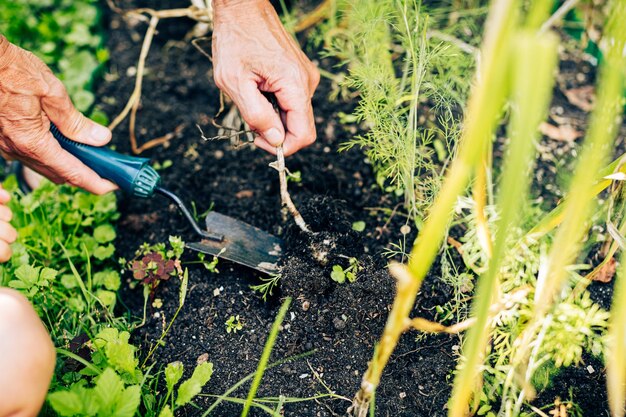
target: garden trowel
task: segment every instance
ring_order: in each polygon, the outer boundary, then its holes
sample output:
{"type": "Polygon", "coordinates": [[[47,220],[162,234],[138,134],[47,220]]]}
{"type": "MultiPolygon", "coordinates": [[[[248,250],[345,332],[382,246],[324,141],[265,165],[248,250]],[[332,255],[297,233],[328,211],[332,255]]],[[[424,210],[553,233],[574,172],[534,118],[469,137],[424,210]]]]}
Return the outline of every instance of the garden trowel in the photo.
{"type": "Polygon", "coordinates": [[[201,228],[180,198],[175,194],[160,186],[161,179],[158,173],[150,166],[148,158],[135,157],[121,154],[104,147],[96,147],[75,142],[64,136],[55,125],[51,124],[50,131],[64,149],[72,154],[101,176],[117,184],[124,192],[135,197],[148,198],[157,193],[169,198],[177,205],[198,235],[202,237],[201,241],[187,244],[188,248],[241,264],[265,273],[278,273],[278,263],[281,253],[281,239],[243,222],[216,212],[209,212],[205,219],[206,231],[201,228]]]}

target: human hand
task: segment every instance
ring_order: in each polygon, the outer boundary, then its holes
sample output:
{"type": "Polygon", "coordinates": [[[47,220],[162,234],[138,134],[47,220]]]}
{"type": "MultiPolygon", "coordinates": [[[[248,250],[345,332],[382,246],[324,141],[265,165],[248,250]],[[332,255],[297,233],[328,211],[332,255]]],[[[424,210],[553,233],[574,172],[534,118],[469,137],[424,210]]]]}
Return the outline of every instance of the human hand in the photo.
{"type": "Polygon", "coordinates": [[[285,155],[289,155],[314,142],[316,137],[311,98],[319,82],[320,76],[318,71],[283,27],[272,5],[266,0],[213,0],[214,27],[212,44],[215,82],[236,104],[247,124],[260,135],[254,140],[257,146],[271,153],[276,154],[275,147],[282,144],[285,155]],[[273,93],[283,114],[283,122],[262,92],[273,93]]]}
{"type": "Polygon", "coordinates": [[[17,233],[13,226],[10,223],[12,217],[12,213],[7,204],[11,197],[9,193],[0,187],[0,263],[3,263],[9,260],[12,254],[10,244],[14,242],[17,237],[17,233]]]}
{"type": "Polygon", "coordinates": [[[101,147],[110,141],[111,133],[107,128],[90,120],[75,109],[61,81],[56,78],[45,64],[31,53],[13,45],[0,34],[0,149],[8,155],[23,162],[31,168],[57,183],[68,183],[96,194],[103,194],[117,188],[114,184],[102,178],[72,155],[63,149],[49,131],[50,122],[54,122],[64,135],[78,142],[101,147]]]}

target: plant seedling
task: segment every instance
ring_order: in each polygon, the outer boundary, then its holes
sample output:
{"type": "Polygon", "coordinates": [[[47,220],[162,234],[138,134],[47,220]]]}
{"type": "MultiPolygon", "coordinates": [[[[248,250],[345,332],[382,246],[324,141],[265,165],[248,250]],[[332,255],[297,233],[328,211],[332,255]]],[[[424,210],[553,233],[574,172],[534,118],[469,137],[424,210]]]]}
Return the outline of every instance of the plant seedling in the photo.
{"type": "Polygon", "coordinates": [[[233,316],[231,315],[227,320],[225,323],[227,333],[235,333],[238,331],[243,329],[243,324],[240,319],[240,315],[233,316]]]}
{"type": "Polygon", "coordinates": [[[264,301],[267,301],[267,297],[272,295],[274,289],[278,284],[282,277],[280,274],[270,274],[269,277],[261,277],[262,284],[251,286],[250,287],[252,290],[260,293],[264,301]]]}
{"type": "Polygon", "coordinates": [[[345,269],[340,265],[334,265],[332,269],[331,276],[332,280],[341,284],[347,280],[351,283],[356,281],[358,272],[362,269],[358,262],[357,258],[353,257],[349,259],[349,266],[345,269]]]}
{"type": "Polygon", "coordinates": [[[357,232],[362,232],[364,231],[366,227],[366,223],[363,221],[356,221],[352,223],[352,230],[356,231],[357,232]]]}

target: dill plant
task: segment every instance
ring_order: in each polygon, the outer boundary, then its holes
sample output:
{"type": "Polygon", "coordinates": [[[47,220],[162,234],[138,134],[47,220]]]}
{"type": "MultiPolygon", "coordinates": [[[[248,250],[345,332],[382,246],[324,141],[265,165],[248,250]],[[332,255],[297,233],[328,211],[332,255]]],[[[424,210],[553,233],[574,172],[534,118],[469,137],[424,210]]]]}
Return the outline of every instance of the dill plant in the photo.
{"type": "Polygon", "coordinates": [[[329,42],[328,54],[347,64],[348,72],[342,84],[359,93],[359,102],[353,114],[355,120],[365,126],[366,132],[351,139],[341,145],[340,150],[361,147],[374,168],[378,184],[388,191],[404,196],[405,207],[416,224],[421,224],[439,186],[442,167],[451,155],[459,133],[459,110],[464,102],[469,82],[459,74],[473,65],[473,57],[455,49],[454,45],[444,43],[430,36],[428,15],[417,0],[356,0],[347,3],[342,15],[343,23],[329,42]],[[445,62],[453,66],[444,69],[445,62]]]}

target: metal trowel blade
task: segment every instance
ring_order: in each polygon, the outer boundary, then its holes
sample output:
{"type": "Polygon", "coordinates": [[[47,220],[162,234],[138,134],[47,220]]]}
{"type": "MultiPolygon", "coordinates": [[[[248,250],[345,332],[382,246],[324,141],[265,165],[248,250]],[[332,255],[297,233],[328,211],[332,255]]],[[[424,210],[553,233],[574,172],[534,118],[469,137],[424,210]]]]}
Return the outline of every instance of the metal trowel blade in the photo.
{"type": "Polygon", "coordinates": [[[206,217],[206,226],[209,233],[223,236],[223,241],[216,241],[205,239],[199,242],[187,243],[187,248],[212,255],[238,263],[268,274],[278,272],[278,264],[281,254],[282,240],[253,226],[225,215],[215,212],[210,212],[206,217]]]}

